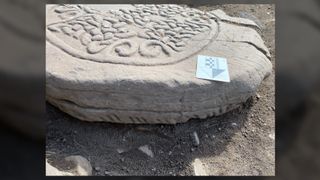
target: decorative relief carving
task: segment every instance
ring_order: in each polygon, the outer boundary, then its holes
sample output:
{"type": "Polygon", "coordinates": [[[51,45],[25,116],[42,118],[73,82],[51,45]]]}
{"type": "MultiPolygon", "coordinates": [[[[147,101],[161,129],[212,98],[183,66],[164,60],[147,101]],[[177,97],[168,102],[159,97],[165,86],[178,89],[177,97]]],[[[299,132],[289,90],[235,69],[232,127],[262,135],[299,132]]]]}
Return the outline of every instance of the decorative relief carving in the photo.
{"type": "MultiPolygon", "coordinates": [[[[142,60],[153,59],[152,64],[157,64],[168,63],[182,59],[198,51],[210,42],[210,41],[218,31],[217,19],[213,16],[207,13],[191,8],[186,8],[176,5],[135,5],[135,9],[128,9],[112,10],[103,12],[80,5],[59,5],[53,10],[62,21],[52,23],[47,25],[47,39],[54,44],[71,54],[81,58],[102,62],[109,62],[122,63],[127,60],[121,59],[121,57],[131,57],[142,60]],[[202,34],[204,42],[196,45],[200,47],[194,47],[194,38],[202,34]],[[71,37],[68,39],[64,36],[71,37]]],[[[148,64],[148,62],[136,62],[135,64],[148,64]]]]}

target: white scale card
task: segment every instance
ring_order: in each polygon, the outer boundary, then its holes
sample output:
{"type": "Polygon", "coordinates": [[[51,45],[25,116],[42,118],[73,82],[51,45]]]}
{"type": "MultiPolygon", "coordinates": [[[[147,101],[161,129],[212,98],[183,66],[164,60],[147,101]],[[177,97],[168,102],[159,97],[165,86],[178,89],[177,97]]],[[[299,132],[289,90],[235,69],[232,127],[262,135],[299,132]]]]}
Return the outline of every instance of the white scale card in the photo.
{"type": "Polygon", "coordinates": [[[230,82],[230,79],[228,69],[227,61],[225,58],[217,57],[212,57],[208,56],[198,55],[196,77],[202,79],[212,80],[226,82],[230,82]]]}

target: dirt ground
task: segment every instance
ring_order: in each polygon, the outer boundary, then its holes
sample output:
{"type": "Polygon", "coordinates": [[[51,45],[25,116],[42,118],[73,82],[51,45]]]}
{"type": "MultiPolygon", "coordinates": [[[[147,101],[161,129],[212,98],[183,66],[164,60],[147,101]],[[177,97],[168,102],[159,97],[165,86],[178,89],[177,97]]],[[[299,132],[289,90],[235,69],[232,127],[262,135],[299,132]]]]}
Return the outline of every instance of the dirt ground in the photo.
{"type": "MultiPolygon", "coordinates": [[[[81,155],[89,160],[94,169],[93,175],[174,175],[179,176],[194,175],[194,170],[192,164],[195,158],[200,159],[206,172],[210,175],[257,175],[270,176],[275,175],[275,75],[274,70],[272,74],[266,78],[259,88],[257,95],[244,104],[241,108],[230,112],[221,116],[209,118],[205,120],[193,119],[186,123],[175,125],[126,125],[106,123],[94,123],[82,122],[60,111],[51,105],[47,103],[47,123],[46,156],[51,164],[61,169],[60,159],[72,155],[81,155]],[[137,149],[144,145],[149,145],[154,155],[153,159],[137,149]],[[193,131],[198,133],[200,144],[196,147],[192,138],[193,131]]],[[[218,6],[206,6],[194,7],[203,10],[213,10],[219,8],[224,10],[228,15],[248,18],[257,22],[261,27],[261,35],[270,51],[272,56],[273,69],[275,65],[275,5],[220,5],[218,6]]]]}

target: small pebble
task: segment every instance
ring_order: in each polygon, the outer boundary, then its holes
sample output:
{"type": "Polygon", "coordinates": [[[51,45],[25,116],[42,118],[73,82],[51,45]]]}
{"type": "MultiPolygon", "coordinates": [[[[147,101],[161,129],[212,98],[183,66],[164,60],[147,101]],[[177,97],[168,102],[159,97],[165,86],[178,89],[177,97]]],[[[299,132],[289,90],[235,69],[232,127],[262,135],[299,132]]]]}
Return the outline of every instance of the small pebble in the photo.
{"type": "Polygon", "coordinates": [[[195,146],[199,146],[200,143],[199,138],[197,132],[194,131],[192,134],[193,141],[193,145],[195,146]]]}
{"type": "Polygon", "coordinates": [[[257,99],[260,99],[261,97],[258,93],[256,96],[257,99]]]}
{"type": "Polygon", "coordinates": [[[153,168],[150,170],[155,171],[156,171],[156,168],[153,168]]]}
{"type": "Polygon", "coordinates": [[[273,134],[269,134],[269,139],[270,137],[273,141],[275,139],[275,135],[273,134]]]}
{"type": "Polygon", "coordinates": [[[117,149],[117,152],[120,154],[124,152],[124,150],[122,149],[117,149]]]}
{"type": "Polygon", "coordinates": [[[235,123],[230,124],[233,126],[237,126],[237,124],[235,123]]]}
{"type": "Polygon", "coordinates": [[[100,171],[100,166],[99,168],[98,166],[94,168],[96,172],[97,171],[100,171]]]}
{"type": "Polygon", "coordinates": [[[149,145],[143,145],[145,146],[140,146],[138,149],[147,155],[152,158],[154,157],[154,155],[149,145]]]}

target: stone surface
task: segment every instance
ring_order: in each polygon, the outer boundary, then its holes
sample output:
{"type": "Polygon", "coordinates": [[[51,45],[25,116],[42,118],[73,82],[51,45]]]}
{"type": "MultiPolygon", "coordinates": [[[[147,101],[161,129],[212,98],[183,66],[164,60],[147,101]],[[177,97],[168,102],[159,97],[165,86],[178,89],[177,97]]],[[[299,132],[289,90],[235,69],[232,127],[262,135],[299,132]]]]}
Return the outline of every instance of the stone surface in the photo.
{"type": "Polygon", "coordinates": [[[271,71],[270,54],[259,34],[256,30],[258,26],[252,21],[247,19],[230,17],[220,10],[206,12],[174,5],[125,5],[119,6],[99,5],[98,7],[74,5],[47,5],[46,48],[46,96],[48,101],[62,110],[79,119],[87,121],[104,121],[122,123],[167,123],[171,124],[185,122],[191,118],[205,118],[209,116],[219,115],[236,108],[254,94],[261,82],[271,71]],[[204,55],[222,57],[227,58],[231,83],[225,83],[199,79],[195,77],[197,55],[204,55]]]}
{"type": "Polygon", "coordinates": [[[62,171],[54,167],[51,164],[50,165],[46,159],[46,176],[72,176],[73,174],[69,172],[62,171]]]}
{"type": "Polygon", "coordinates": [[[89,161],[85,158],[81,156],[77,155],[73,156],[69,156],[65,158],[65,160],[74,164],[75,166],[74,170],[78,175],[83,176],[87,176],[92,175],[92,167],[89,161]]]}
{"type": "MultiPolygon", "coordinates": [[[[67,163],[71,163],[71,169],[67,169],[65,168],[62,170],[60,170],[57,168],[48,163],[48,161],[46,158],[46,176],[88,176],[92,175],[92,167],[89,161],[85,158],[81,156],[77,155],[73,156],[69,156],[65,158],[63,163],[67,163]]],[[[65,165],[61,164],[62,168],[64,167],[64,166],[65,165]]]]}
{"type": "Polygon", "coordinates": [[[193,161],[192,166],[193,164],[194,174],[197,176],[208,176],[208,174],[207,174],[204,166],[200,159],[197,158],[193,161]]]}

